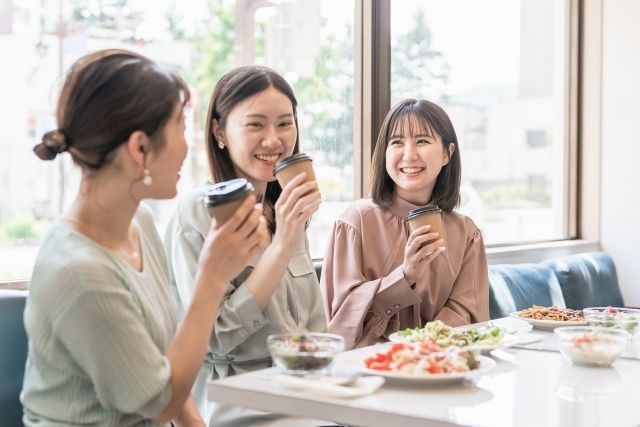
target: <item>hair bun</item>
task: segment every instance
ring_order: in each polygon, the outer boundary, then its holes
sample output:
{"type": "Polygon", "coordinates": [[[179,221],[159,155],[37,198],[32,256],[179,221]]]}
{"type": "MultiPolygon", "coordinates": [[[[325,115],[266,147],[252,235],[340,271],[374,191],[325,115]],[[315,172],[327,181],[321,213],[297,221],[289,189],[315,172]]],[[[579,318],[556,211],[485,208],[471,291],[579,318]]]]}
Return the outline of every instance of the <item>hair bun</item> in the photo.
{"type": "Polygon", "coordinates": [[[61,130],[54,130],[44,134],[42,138],[42,142],[36,145],[33,149],[34,153],[42,160],[52,160],[59,154],[68,150],[67,138],[61,130]]]}

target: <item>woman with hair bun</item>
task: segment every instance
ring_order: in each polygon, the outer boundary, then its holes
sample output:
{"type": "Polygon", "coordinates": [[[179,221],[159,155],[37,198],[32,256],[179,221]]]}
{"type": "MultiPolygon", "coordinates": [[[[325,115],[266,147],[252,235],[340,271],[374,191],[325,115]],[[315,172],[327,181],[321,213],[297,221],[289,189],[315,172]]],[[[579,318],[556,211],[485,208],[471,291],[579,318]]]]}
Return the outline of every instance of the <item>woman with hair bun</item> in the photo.
{"type": "Polygon", "coordinates": [[[30,346],[21,398],[24,409],[25,426],[66,425],[166,425],[173,420],[181,425],[204,425],[189,392],[200,368],[226,286],[268,241],[266,224],[254,197],[249,197],[223,227],[211,224],[198,261],[193,301],[187,308],[181,324],[177,324],[177,308],[171,294],[168,264],[150,210],[140,203],[142,199],[166,199],[174,197],[180,169],[187,153],[183,108],[190,94],[183,80],[140,55],[122,50],[104,50],[83,57],[70,68],[57,107],[57,129],[47,133],[33,151],[42,159],[50,160],[67,151],[83,171],[79,191],[71,207],[58,219],[43,242],[36,259],[24,316],[30,346]]]}

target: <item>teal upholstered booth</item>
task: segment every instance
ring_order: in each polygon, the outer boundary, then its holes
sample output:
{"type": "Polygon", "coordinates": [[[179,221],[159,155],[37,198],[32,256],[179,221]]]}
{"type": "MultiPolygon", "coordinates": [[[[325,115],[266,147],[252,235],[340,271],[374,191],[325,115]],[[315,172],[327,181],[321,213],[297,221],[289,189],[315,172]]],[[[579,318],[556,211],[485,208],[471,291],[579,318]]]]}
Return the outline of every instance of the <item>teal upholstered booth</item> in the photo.
{"type": "Polygon", "coordinates": [[[23,322],[23,314],[27,291],[5,290],[0,289],[0,426],[22,426],[22,407],[19,400],[19,396],[22,386],[28,344],[23,322]]]}
{"type": "Polygon", "coordinates": [[[546,266],[539,264],[508,264],[506,265],[490,265],[489,270],[490,292],[490,318],[496,318],[505,317],[514,312],[536,305],[549,306],[553,305],[564,307],[565,303],[559,282],[553,271],[546,266]]]}
{"type": "Polygon", "coordinates": [[[574,308],[581,308],[599,306],[615,306],[620,307],[624,306],[623,298],[619,286],[615,266],[611,257],[603,252],[590,252],[552,259],[542,263],[552,270],[558,279],[567,307],[574,308]]]}
{"type": "Polygon", "coordinates": [[[547,306],[554,304],[558,306],[579,309],[596,306],[625,306],[620,290],[614,263],[611,257],[603,252],[590,252],[552,259],[538,264],[523,264],[493,265],[489,266],[490,291],[490,318],[503,317],[514,311],[529,307],[533,304],[547,306]]]}

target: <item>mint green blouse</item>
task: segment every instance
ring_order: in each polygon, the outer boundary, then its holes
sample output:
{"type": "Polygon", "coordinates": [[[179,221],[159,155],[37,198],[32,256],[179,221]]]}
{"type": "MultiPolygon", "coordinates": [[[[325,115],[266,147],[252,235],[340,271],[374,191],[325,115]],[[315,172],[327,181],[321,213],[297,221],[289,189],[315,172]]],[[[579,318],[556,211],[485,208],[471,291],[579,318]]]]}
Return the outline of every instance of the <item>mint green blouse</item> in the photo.
{"type": "Polygon", "coordinates": [[[24,423],[29,426],[95,425],[106,426],[146,426],[161,425],[151,419],[161,413],[170,401],[170,364],[164,353],[176,329],[176,305],[171,295],[166,257],[149,208],[141,205],[134,218],[139,230],[143,261],[143,272],[137,272],[115,253],[60,223],[55,223],[39,250],[30,284],[24,317],[26,330],[29,338],[29,351],[21,399],[24,409],[24,423]]]}
{"type": "MultiPolygon", "coordinates": [[[[272,363],[266,344],[267,337],[271,334],[292,332],[301,326],[310,331],[326,331],[326,320],[320,288],[305,239],[300,241],[279,284],[264,311],[260,309],[250,289],[242,285],[259,261],[261,254],[255,256],[241,274],[229,284],[219,311],[214,332],[211,338],[205,364],[195,385],[192,394],[205,420],[210,419],[216,425],[252,425],[265,417],[262,413],[206,402],[206,385],[207,381],[249,371],[270,367],[272,363]]],[[[172,280],[182,305],[186,307],[192,301],[198,257],[211,224],[211,218],[203,202],[204,188],[193,191],[181,199],[177,209],[166,230],[165,245],[170,259],[172,280]]]]}

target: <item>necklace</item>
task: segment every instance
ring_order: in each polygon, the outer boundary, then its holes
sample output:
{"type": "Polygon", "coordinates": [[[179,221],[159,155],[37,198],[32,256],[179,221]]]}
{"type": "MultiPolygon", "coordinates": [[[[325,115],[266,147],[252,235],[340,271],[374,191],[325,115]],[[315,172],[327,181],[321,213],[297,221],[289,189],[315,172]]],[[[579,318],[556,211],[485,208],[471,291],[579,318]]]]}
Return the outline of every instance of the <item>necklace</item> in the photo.
{"type": "Polygon", "coordinates": [[[136,247],[135,242],[137,238],[137,233],[138,232],[134,231],[133,236],[129,233],[127,233],[127,244],[117,249],[118,252],[126,256],[126,258],[129,262],[133,264],[137,264],[140,254],[136,247]]]}
{"type": "Polygon", "coordinates": [[[124,254],[132,261],[136,261],[139,257],[139,252],[135,250],[131,250],[131,251],[126,248],[120,248],[118,251],[124,254]]]}
{"type": "Polygon", "coordinates": [[[126,245],[123,245],[116,250],[117,255],[121,257],[127,264],[133,268],[138,271],[142,271],[142,263],[140,259],[140,253],[136,246],[134,242],[137,240],[137,233],[135,230],[133,237],[129,232],[127,235],[126,245]]]}

